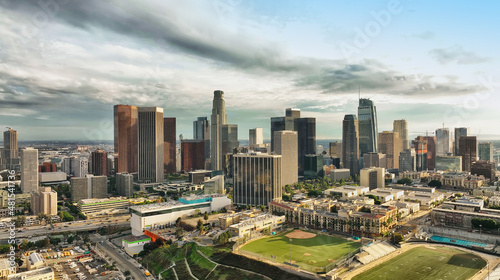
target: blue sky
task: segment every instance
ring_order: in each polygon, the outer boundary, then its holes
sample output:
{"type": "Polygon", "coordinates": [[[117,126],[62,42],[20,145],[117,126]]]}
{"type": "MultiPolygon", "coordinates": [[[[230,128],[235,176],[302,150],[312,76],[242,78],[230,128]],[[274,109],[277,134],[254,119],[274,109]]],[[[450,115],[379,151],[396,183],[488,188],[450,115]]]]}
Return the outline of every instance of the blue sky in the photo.
{"type": "Polygon", "coordinates": [[[499,41],[497,34],[499,4],[494,1],[471,2],[455,1],[253,1],[227,0],[203,1],[104,1],[49,0],[45,1],[0,1],[0,126],[9,126],[18,130],[20,140],[113,140],[112,105],[117,104],[164,107],[165,116],[177,117],[177,133],[192,138],[192,121],[201,116],[210,116],[213,90],[224,89],[229,123],[238,123],[240,139],[247,139],[249,128],[264,127],[265,138],[269,138],[270,117],[282,116],[286,107],[300,108],[305,117],[317,117],[317,138],[340,138],[343,115],[357,112],[358,86],[363,97],[371,98],[377,107],[380,131],[392,129],[393,119],[407,119],[412,136],[441,127],[471,127],[471,133],[483,139],[500,139],[498,109],[500,84],[498,55],[499,41]]]}

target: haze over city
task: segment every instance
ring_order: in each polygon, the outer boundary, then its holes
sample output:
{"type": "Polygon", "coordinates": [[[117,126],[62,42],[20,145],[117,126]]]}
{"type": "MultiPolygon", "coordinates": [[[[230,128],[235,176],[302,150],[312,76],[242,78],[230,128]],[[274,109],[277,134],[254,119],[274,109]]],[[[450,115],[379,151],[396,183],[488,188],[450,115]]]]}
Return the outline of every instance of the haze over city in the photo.
{"type": "Polygon", "coordinates": [[[453,5],[428,1],[367,1],[354,3],[335,1],[184,1],[180,2],[158,1],[136,2],[110,1],[59,1],[56,6],[34,1],[2,1],[0,23],[0,126],[14,127],[22,135],[21,140],[113,140],[113,104],[163,107],[165,116],[177,117],[177,133],[192,137],[192,121],[198,116],[210,116],[213,90],[225,91],[228,119],[239,126],[239,138],[247,140],[249,128],[264,127],[264,138],[270,139],[269,117],[282,116],[286,107],[299,108],[303,116],[317,118],[317,139],[340,139],[344,114],[356,114],[359,90],[362,98],[370,98],[378,108],[379,131],[391,130],[393,119],[407,119],[411,137],[443,127],[471,127],[470,135],[480,135],[481,140],[500,139],[497,129],[499,100],[497,70],[500,66],[495,51],[499,48],[494,19],[499,4],[492,1],[479,5],[453,5]]]}

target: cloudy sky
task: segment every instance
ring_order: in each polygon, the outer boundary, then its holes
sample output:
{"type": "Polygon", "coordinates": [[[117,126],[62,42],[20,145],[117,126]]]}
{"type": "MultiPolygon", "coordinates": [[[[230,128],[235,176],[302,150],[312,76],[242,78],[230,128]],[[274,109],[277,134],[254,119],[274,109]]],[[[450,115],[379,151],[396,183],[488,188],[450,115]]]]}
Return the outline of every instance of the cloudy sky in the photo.
{"type": "Polygon", "coordinates": [[[283,115],[286,107],[300,108],[304,117],[317,117],[317,138],[341,138],[341,124],[344,114],[357,114],[358,87],[362,96],[374,100],[378,110],[379,130],[391,130],[393,119],[407,119],[412,136],[441,127],[470,127],[472,134],[480,134],[480,139],[500,138],[499,123],[500,83],[498,54],[499,46],[497,13],[500,3],[495,1],[439,3],[428,1],[248,1],[237,0],[185,1],[59,0],[21,1],[0,0],[0,126],[18,129],[20,140],[113,140],[112,107],[116,104],[164,107],[165,116],[177,118],[177,133],[192,138],[192,121],[197,117],[210,115],[213,90],[224,90],[229,123],[239,124],[239,138],[248,139],[248,128],[264,127],[265,138],[269,138],[270,117],[283,115]]]}

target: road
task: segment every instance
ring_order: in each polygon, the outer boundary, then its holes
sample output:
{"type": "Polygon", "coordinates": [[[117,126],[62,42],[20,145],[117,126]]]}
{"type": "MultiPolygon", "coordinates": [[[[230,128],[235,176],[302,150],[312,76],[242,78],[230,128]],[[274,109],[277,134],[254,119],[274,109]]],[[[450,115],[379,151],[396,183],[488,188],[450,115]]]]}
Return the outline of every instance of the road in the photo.
{"type": "Polygon", "coordinates": [[[131,276],[132,276],[137,280],[146,280],[148,279],[142,270],[135,266],[124,256],[117,252],[115,248],[106,240],[102,244],[98,243],[99,248],[103,250],[110,257],[115,261],[117,266],[122,272],[127,271],[127,270],[131,272],[131,276]]]}
{"type": "MultiPolygon", "coordinates": [[[[56,223],[53,229],[49,229],[49,226],[43,226],[21,227],[22,232],[16,232],[15,236],[17,239],[50,234],[64,232],[73,231],[92,230],[100,228],[104,226],[112,225],[115,226],[130,226],[130,222],[126,220],[130,217],[128,216],[121,217],[114,217],[107,220],[93,220],[70,222],[64,222],[56,223]]],[[[9,234],[8,230],[0,231],[0,239],[5,241],[9,238],[9,234]]]]}

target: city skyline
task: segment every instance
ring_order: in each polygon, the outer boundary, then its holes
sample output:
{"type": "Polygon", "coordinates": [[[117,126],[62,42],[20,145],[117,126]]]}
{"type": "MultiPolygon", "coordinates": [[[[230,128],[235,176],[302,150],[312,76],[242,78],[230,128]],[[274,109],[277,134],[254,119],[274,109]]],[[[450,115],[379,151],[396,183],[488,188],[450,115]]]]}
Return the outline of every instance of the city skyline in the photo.
{"type": "Polygon", "coordinates": [[[201,116],[210,117],[213,90],[224,90],[228,118],[239,127],[239,139],[247,139],[249,128],[262,127],[265,139],[270,139],[269,118],[281,115],[285,108],[300,108],[302,117],[314,117],[317,121],[317,139],[341,139],[343,115],[356,113],[359,88],[362,98],[370,98],[377,107],[379,131],[391,130],[393,120],[404,119],[408,120],[409,138],[440,128],[470,127],[470,135],[479,135],[478,141],[500,138],[495,125],[498,114],[494,107],[499,101],[497,78],[494,74],[499,65],[494,52],[499,40],[490,37],[496,30],[486,19],[494,17],[496,2],[470,7],[433,3],[433,9],[428,9],[429,2],[368,1],[355,5],[338,2],[250,2],[221,0],[213,2],[184,1],[175,5],[158,1],[145,2],[93,1],[85,5],[74,1],[64,2],[48,9],[30,1],[1,2],[0,9],[4,15],[1,19],[0,61],[1,125],[15,128],[25,140],[113,140],[113,105],[120,104],[163,107],[166,117],[176,117],[177,133],[192,138],[192,121],[201,116]]]}

